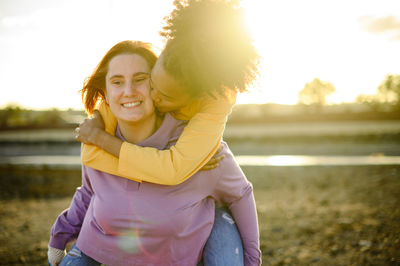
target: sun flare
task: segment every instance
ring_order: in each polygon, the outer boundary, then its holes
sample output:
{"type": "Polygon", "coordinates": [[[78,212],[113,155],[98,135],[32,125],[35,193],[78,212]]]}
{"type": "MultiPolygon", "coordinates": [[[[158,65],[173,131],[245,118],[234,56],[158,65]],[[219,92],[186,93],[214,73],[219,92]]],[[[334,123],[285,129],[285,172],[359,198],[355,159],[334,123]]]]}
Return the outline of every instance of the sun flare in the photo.
{"type": "MultiPolygon", "coordinates": [[[[271,1],[243,0],[242,5],[245,11],[247,25],[254,38],[254,43],[261,56],[260,77],[248,92],[239,96],[237,103],[268,103],[295,104],[298,99],[298,92],[309,82],[316,78],[333,84],[337,90],[327,99],[329,103],[351,102],[360,94],[374,94],[387,74],[398,74],[400,34],[400,2],[396,0],[372,1],[331,1],[305,0],[271,1]]],[[[7,88],[7,93],[0,98],[0,107],[12,102],[31,108],[83,108],[78,92],[81,88],[83,80],[89,75],[102,55],[114,44],[123,40],[140,40],[154,43],[157,47],[162,48],[163,43],[158,33],[161,29],[163,19],[173,8],[172,1],[159,0],[140,1],[112,0],[98,0],[94,6],[92,1],[56,1],[36,3],[26,3],[23,8],[11,1],[0,4],[0,8],[5,10],[0,20],[0,76],[3,88],[7,88]]]]}
{"type": "MultiPolygon", "coordinates": [[[[396,51],[399,41],[385,39],[379,36],[368,33],[360,26],[360,18],[364,15],[384,16],[396,12],[400,19],[400,3],[389,1],[379,7],[375,4],[358,1],[354,1],[350,4],[344,1],[337,1],[328,3],[315,0],[297,1],[266,1],[246,0],[241,3],[245,11],[248,26],[253,36],[255,45],[261,55],[260,78],[255,86],[250,88],[252,92],[240,96],[237,102],[253,102],[257,103],[270,102],[285,104],[295,104],[298,99],[298,93],[306,83],[316,78],[332,83],[337,90],[327,99],[329,103],[351,102],[360,94],[374,94],[378,86],[387,74],[397,70],[394,64],[400,57],[396,51]]],[[[400,37],[400,26],[398,32],[400,37]]]]}

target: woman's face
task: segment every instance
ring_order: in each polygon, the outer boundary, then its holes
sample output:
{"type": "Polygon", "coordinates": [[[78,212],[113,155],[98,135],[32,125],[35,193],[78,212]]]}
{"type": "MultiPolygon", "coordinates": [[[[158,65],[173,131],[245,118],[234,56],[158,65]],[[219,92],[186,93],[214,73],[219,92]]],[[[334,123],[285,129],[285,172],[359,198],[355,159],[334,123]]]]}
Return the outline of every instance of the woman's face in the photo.
{"type": "Polygon", "coordinates": [[[154,115],[154,106],[150,94],[149,78],[150,70],[145,59],[139,55],[135,54],[122,54],[116,56],[109,62],[107,75],[106,76],[106,102],[109,104],[111,111],[115,116],[119,122],[126,122],[130,123],[135,122],[139,122],[154,115]]]}
{"type": "Polygon", "coordinates": [[[151,95],[155,105],[159,111],[163,113],[165,112],[176,111],[190,103],[191,98],[186,92],[185,88],[173,77],[168,73],[167,73],[162,64],[162,55],[157,61],[151,72],[151,95]]]}

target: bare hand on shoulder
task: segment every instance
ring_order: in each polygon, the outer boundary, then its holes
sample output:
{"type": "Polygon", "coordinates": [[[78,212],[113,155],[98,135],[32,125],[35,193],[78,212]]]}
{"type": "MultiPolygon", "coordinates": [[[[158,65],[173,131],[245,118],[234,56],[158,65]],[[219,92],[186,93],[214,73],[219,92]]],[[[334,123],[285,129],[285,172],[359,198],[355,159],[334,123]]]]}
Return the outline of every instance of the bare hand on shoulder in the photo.
{"type": "Polygon", "coordinates": [[[224,159],[225,155],[218,155],[223,149],[223,144],[220,144],[218,149],[213,156],[201,169],[202,170],[211,170],[219,166],[219,162],[224,159]]]}
{"type": "Polygon", "coordinates": [[[98,145],[99,140],[98,139],[99,131],[104,131],[105,127],[104,122],[100,114],[97,110],[95,110],[92,118],[88,118],[81,122],[79,126],[75,130],[75,135],[76,140],[83,143],[88,144],[98,145]]]}

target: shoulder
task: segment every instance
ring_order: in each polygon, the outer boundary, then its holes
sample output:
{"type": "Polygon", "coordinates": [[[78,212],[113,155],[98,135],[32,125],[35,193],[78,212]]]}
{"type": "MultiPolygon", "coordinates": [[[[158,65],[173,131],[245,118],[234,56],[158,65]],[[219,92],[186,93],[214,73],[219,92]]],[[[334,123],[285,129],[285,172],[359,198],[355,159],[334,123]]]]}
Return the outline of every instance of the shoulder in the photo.
{"type": "Polygon", "coordinates": [[[228,145],[225,141],[222,140],[219,144],[223,146],[223,148],[219,154],[225,156],[225,158],[228,158],[228,161],[232,161],[232,160],[236,163],[237,163],[235,159],[233,154],[228,145]]]}
{"type": "Polygon", "coordinates": [[[215,191],[217,198],[223,199],[224,202],[231,203],[243,197],[247,193],[252,192],[252,185],[247,179],[245,175],[228,146],[225,142],[221,143],[225,146],[220,154],[226,156],[219,162],[219,166],[214,170],[218,171],[218,181],[216,184],[215,191]]]}
{"type": "Polygon", "coordinates": [[[221,176],[228,175],[244,176],[244,174],[241,169],[239,164],[235,158],[234,154],[233,154],[228,145],[225,141],[221,141],[221,145],[223,145],[223,149],[222,150],[218,155],[224,155],[224,157],[219,163],[219,168],[221,172],[221,176]]]}

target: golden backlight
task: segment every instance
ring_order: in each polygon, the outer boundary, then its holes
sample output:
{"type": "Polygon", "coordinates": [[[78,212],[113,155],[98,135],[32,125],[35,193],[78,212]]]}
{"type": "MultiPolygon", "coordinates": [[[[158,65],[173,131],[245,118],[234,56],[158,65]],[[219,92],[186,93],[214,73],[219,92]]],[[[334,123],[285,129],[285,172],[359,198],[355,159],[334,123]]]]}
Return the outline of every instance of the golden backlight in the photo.
{"type": "Polygon", "coordinates": [[[262,57],[260,79],[253,89],[253,93],[244,94],[239,98],[239,102],[257,102],[261,103],[270,102],[286,104],[295,104],[298,99],[298,93],[306,83],[311,81],[315,78],[330,82],[336,87],[336,92],[327,98],[329,103],[351,102],[360,94],[374,94],[378,86],[387,74],[400,73],[396,62],[400,57],[400,53],[396,52],[400,44],[400,1],[385,1],[381,2],[371,1],[320,1],[316,0],[294,1],[266,1],[248,0],[241,3],[245,7],[248,26],[253,35],[255,43],[262,57]],[[376,19],[392,15],[398,19],[397,27],[391,35],[367,33],[364,21],[369,17],[372,23],[376,19]]]}
{"type": "MultiPolygon", "coordinates": [[[[242,5],[246,12],[247,24],[254,37],[255,44],[261,55],[260,77],[248,93],[240,95],[237,103],[267,103],[296,104],[298,97],[298,93],[306,83],[316,78],[332,83],[337,91],[328,98],[329,103],[351,102],[360,94],[373,94],[386,75],[399,73],[400,17],[400,1],[395,0],[375,1],[338,1],[298,0],[276,1],[243,0],[242,5]],[[388,21],[387,16],[392,16],[391,32],[382,32],[382,25],[375,25],[378,20],[388,21]]],[[[83,81],[91,72],[102,56],[113,44],[126,39],[133,39],[151,42],[161,48],[163,44],[158,34],[162,26],[162,18],[170,13],[173,7],[172,1],[160,0],[139,1],[115,0],[100,0],[96,1],[72,1],[26,2],[23,7],[8,1],[0,3],[0,8],[4,11],[0,19],[0,76],[2,91],[0,107],[12,102],[31,108],[83,108],[78,92],[83,81]]]]}

